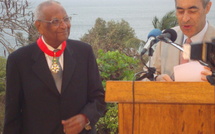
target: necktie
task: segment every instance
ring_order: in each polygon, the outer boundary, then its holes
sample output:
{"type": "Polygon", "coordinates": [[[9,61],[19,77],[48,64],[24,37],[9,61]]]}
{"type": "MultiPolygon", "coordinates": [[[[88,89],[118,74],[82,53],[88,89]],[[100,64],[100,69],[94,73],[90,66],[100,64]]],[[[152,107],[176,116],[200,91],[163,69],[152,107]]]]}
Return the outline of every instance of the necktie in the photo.
{"type": "MultiPolygon", "coordinates": [[[[56,62],[52,64],[57,64],[59,68],[60,69],[56,72],[51,71],[52,73],[52,75],[55,81],[56,86],[60,94],[61,92],[62,79],[62,75],[63,71],[61,66],[59,62],[59,57],[53,57],[53,62],[56,62]]],[[[59,50],[57,49],[55,50],[53,51],[56,52],[59,50]]]]}
{"type": "MultiPolygon", "coordinates": [[[[183,52],[181,52],[180,55],[180,64],[183,64],[189,62],[189,60],[188,59],[184,59],[183,56],[183,52]]],[[[193,43],[191,42],[193,41],[189,38],[187,38],[185,42],[185,44],[183,44],[183,46],[189,44],[193,43]]]]}

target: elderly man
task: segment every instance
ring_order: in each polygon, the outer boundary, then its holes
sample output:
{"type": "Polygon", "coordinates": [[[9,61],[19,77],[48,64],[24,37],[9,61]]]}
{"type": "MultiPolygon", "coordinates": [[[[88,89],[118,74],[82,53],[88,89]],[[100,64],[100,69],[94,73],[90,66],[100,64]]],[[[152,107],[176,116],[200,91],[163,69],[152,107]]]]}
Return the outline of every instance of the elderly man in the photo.
{"type": "MultiPolygon", "coordinates": [[[[175,43],[180,44],[188,43],[211,42],[214,37],[215,39],[215,27],[213,26],[207,21],[206,16],[210,10],[212,3],[210,0],[175,0],[176,14],[179,25],[179,26],[173,28],[177,33],[177,38],[175,42],[175,43]]],[[[182,64],[189,61],[184,60],[181,55],[180,51],[176,48],[172,46],[162,42],[159,42],[156,47],[155,53],[154,54],[152,58],[152,63],[151,65],[156,68],[158,75],[157,73],[156,81],[173,81],[173,67],[177,65],[182,64]]],[[[206,77],[207,75],[211,75],[212,73],[209,68],[205,67],[205,70],[201,72],[202,78],[200,78],[204,81],[207,81],[206,77]]]]}
{"type": "Polygon", "coordinates": [[[96,61],[91,46],[82,42],[68,39],[70,32],[70,18],[63,7],[57,1],[45,1],[38,5],[35,14],[35,25],[37,29],[42,36],[34,43],[21,48],[11,54],[8,58],[6,75],[7,79],[6,98],[6,102],[5,121],[3,133],[6,134],[79,134],[77,133],[86,134],[84,133],[92,134],[96,133],[95,125],[99,118],[104,114],[106,105],[104,101],[104,91],[102,86],[96,61]]]}

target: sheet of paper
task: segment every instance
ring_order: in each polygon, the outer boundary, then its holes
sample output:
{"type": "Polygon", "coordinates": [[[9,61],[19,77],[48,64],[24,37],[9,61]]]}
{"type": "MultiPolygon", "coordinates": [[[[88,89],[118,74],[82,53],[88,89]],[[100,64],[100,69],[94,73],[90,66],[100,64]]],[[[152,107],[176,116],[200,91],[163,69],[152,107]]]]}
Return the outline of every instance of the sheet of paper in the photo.
{"type": "Polygon", "coordinates": [[[201,76],[201,71],[205,70],[204,69],[204,65],[203,67],[198,61],[192,61],[190,62],[176,66],[174,68],[174,75],[175,81],[198,81],[198,82],[202,81],[201,78],[202,74],[201,76]]]}

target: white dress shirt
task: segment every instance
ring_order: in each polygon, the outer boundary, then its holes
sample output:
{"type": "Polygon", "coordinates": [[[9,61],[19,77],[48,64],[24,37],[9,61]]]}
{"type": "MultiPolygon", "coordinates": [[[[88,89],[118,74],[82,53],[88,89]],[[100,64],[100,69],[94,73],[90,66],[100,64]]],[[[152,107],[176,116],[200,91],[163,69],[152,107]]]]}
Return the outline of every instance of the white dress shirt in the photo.
{"type": "MultiPolygon", "coordinates": [[[[48,55],[45,53],[46,58],[49,68],[51,69],[53,57],[48,55]]],[[[63,59],[64,55],[63,57],[64,53],[64,52],[60,55],[59,60],[59,62],[61,66],[61,67],[63,71],[63,59]]],[[[56,49],[54,48],[47,44],[43,38],[42,36],[42,39],[44,43],[50,51],[54,51],[56,49]]],[[[57,48],[57,49],[61,49],[62,48],[62,44],[57,48]]]]}
{"type": "MultiPolygon", "coordinates": [[[[191,38],[192,42],[195,43],[202,43],[203,41],[204,36],[207,31],[208,27],[208,22],[206,22],[205,27],[197,34],[192,37],[191,38]]],[[[184,36],[184,41],[182,42],[185,42],[188,37],[185,35],[184,36]]]]}

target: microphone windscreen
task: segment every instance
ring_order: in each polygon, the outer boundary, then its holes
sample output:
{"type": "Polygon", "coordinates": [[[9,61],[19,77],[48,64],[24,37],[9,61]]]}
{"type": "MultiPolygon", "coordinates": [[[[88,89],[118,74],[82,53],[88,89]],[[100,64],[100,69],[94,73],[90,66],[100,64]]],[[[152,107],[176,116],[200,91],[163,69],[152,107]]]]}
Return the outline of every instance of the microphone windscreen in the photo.
{"type": "Polygon", "coordinates": [[[158,36],[162,34],[162,31],[159,29],[154,29],[150,32],[149,33],[147,38],[149,39],[150,37],[154,37],[158,36]]]}
{"type": "Polygon", "coordinates": [[[162,33],[166,33],[170,34],[170,35],[169,39],[173,42],[176,40],[177,36],[177,34],[175,30],[171,29],[167,29],[162,33]]]}
{"type": "Polygon", "coordinates": [[[201,43],[196,43],[191,45],[190,55],[190,59],[195,60],[204,60],[202,58],[202,54],[203,44],[201,43]]]}
{"type": "Polygon", "coordinates": [[[215,38],[214,40],[213,38],[212,43],[207,43],[207,59],[206,60],[214,69],[215,71],[215,38]]]}

